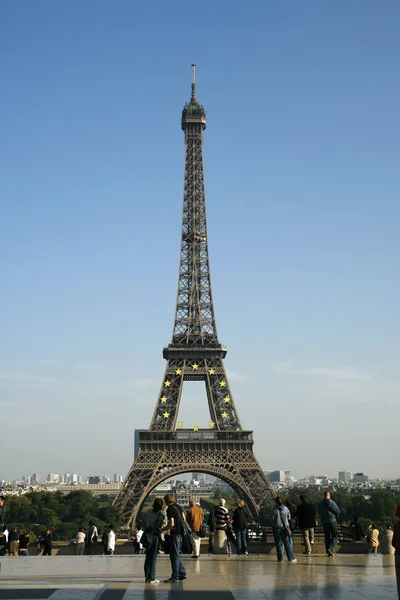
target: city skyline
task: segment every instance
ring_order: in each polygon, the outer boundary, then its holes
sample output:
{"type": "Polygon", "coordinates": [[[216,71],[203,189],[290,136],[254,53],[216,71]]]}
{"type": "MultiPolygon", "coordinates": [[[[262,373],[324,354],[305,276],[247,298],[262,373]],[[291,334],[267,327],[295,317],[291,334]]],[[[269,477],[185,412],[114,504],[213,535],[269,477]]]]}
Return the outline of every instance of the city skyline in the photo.
{"type": "MultiPolygon", "coordinates": [[[[170,342],[177,282],[184,155],[179,121],[190,83],[189,62],[198,62],[198,99],[206,105],[208,122],[204,140],[211,273],[219,337],[228,346],[227,372],[243,427],[254,430],[256,455],[262,466],[282,465],[295,473],[337,473],[339,465],[374,476],[398,477],[399,376],[397,367],[400,333],[398,314],[399,282],[394,278],[400,254],[397,226],[399,218],[398,138],[400,131],[397,108],[400,95],[397,29],[400,6],[390,1],[383,10],[369,2],[361,17],[358,4],[340,7],[290,3],[290,8],[264,4],[246,12],[239,2],[214,4],[206,0],[203,9],[214,17],[205,34],[203,22],[194,21],[190,33],[182,26],[188,5],[156,3],[162,25],[154,24],[153,6],[138,7],[121,0],[118,11],[104,0],[74,8],[44,0],[39,7],[8,5],[4,20],[4,107],[1,118],[4,141],[1,147],[3,233],[0,244],[2,343],[0,349],[0,408],[4,424],[1,446],[12,449],[0,476],[9,479],[15,473],[51,472],[55,462],[64,473],[74,464],[77,472],[127,472],[133,458],[134,430],[148,428],[165,364],[160,351],[170,342]],[[390,453],[375,450],[390,440],[390,453]]],[[[180,417],[185,427],[207,427],[209,418],[203,384],[184,387],[180,417]]]]}

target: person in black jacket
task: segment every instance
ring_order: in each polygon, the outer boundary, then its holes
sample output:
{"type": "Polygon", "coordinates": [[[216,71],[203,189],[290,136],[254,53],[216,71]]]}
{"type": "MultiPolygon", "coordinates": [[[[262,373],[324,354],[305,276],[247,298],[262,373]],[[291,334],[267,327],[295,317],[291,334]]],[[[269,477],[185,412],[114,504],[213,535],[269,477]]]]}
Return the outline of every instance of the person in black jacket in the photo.
{"type": "Polygon", "coordinates": [[[350,524],[350,530],[352,538],[352,540],[356,542],[361,541],[365,539],[365,534],[362,528],[359,523],[358,516],[354,516],[353,520],[350,524]]]}
{"type": "Polygon", "coordinates": [[[241,499],[238,500],[238,505],[233,514],[233,529],[235,533],[237,542],[237,555],[243,554],[248,555],[247,544],[248,520],[244,508],[246,503],[241,499]]]}
{"type": "Polygon", "coordinates": [[[297,508],[296,514],[298,523],[298,527],[301,529],[302,533],[303,541],[305,546],[305,550],[304,554],[310,557],[311,553],[311,546],[314,542],[314,528],[316,525],[316,511],[315,507],[311,504],[307,502],[304,496],[300,496],[301,504],[297,508]]]}
{"type": "Polygon", "coordinates": [[[209,517],[208,516],[209,535],[208,553],[213,553],[214,547],[215,530],[216,524],[216,507],[217,506],[213,505],[210,510],[209,517]]]}
{"type": "Polygon", "coordinates": [[[51,556],[52,552],[52,532],[50,528],[47,528],[43,540],[44,538],[43,547],[44,545],[43,550],[42,556],[47,556],[45,555],[51,556]]]}

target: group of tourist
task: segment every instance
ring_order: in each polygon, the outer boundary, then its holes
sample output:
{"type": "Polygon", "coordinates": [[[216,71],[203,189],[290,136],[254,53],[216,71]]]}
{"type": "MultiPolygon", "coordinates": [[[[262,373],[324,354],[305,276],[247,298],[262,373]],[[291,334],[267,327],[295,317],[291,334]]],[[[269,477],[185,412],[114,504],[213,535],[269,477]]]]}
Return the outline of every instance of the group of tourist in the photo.
{"type": "MultiPolygon", "coordinates": [[[[20,534],[14,526],[9,531],[4,523],[0,532],[0,556],[4,556],[7,552],[9,556],[29,556],[29,546],[31,543],[31,534],[29,530],[24,530],[20,534]]],[[[51,556],[52,550],[52,532],[48,527],[43,536],[35,540],[42,551],[43,549],[42,556],[51,556]]]]}
{"type": "MultiPolygon", "coordinates": [[[[171,566],[171,576],[163,582],[168,583],[174,583],[187,579],[186,570],[182,560],[182,551],[188,548],[188,539],[192,550],[192,559],[199,559],[200,553],[201,539],[205,537],[204,514],[202,508],[196,504],[192,498],[189,502],[189,508],[185,514],[173,494],[167,494],[164,499],[156,498],[152,507],[146,514],[146,525],[140,540],[147,551],[144,566],[145,582],[156,586],[160,582],[156,577],[156,560],[160,551],[162,534],[164,534],[164,550],[169,553],[171,566]],[[164,501],[166,506],[166,514],[162,513],[164,501]]],[[[209,551],[213,550],[216,532],[222,532],[223,538],[227,543],[227,548],[231,549],[233,539],[236,545],[238,554],[248,555],[247,544],[248,520],[243,499],[238,501],[238,505],[231,518],[224,499],[221,499],[218,506],[213,507],[209,514],[208,524],[210,533],[209,538],[209,551]]]]}
{"type": "MultiPolygon", "coordinates": [[[[164,552],[169,553],[171,566],[171,576],[164,582],[173,583],[186,579],[186,570],[182,560],[182,555],[191,549],[193,559],[198,559],[200,555],[201,540],[206,534],[203,511],[192,498],[189,502],[189,508],[185,513],[173,494],[167,494],[164,499],[156,498],[152,508],[146,513],[145,526],[137,532],[135,539],[146,552],[144,570],[146,583],[155,585],[160,583],[156,576],[156,561],[163,542],[164,552]],[[162,512],[165,501],[166,513],[162,512]]],[[[272,528],[278,561],[283,562],[285,553],[289,563],[297,563],[293,550],[293,532],[297,527],[301,532],[305,556],[311,556],[314,542],[314,531],[317,524],[316,515],[316,507],[308,502],[304,496],[300,496],[300,504],[296,507],[289,499],[285,502],[278,496],[271,514],[272,528]]],[[[229,555],[235,544],[238,555],[248,555],[248,539],[249,519],[244,500],[239,499],[235,510],[231,518],[224,499],[221,499],[218,506],[213,506],[208,517],[209,535],[208,551],[212,552],[218,539],[219,547],[225,547],[229,555]]],[[[7,551],[10,556],[29,556],[30,531],[19,532],[14,526],[8,531],[5,522],[4,496],[0,496],[0,557],[7,551]]],[[[340,513],[340,509],[330,496],[329,491],[325,491],[324,496],[318,507],[318,513],[324,533],[326,555],[333,559],[338,535],[337,519],[340,513]]],[[[365,535],[356,516],[350,525],[351,538],[355,541],[367,540],[371,553],[376,554],[380,543],[379,539],[380,533],[375,523],[371,525],[365,535]]],[[[92,545],[98,542],[98,529],[91,521],[87,534],[81,527],[76,536],[76,555],[90,554],[92,545]]],[[[102,541],[104,554],[112,556],[115,550],[116,536],[111,523],[103,534],[102,541]]],[[[400,503],[396,511],[397,523],[393,530],[388,526],[388,541],[400,555],[400,503]]],[[[42,556],[51,556],[53,539],[51,529],[47,528],[43,536],[37,540],[42,550],[42,556]]]]}

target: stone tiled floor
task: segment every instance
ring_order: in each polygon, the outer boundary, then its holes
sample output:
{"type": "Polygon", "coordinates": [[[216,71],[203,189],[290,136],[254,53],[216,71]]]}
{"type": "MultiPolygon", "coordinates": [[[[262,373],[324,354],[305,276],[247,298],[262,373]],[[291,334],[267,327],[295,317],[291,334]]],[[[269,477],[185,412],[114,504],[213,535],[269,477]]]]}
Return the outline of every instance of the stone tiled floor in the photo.
{"type": "MultiPolygon", "coordinates": [[[[1,558],[0,600],[24,600],[48,598],[52,600],[327,600],[331,599],[342,600],[394,600],[398,598],[395,578],[394,557],[359,555],[342,555],[333,560],[324,557],[298,558],[298,564],[277,563],[273,557],[266,556],[232,557],[203,556],[199,561],[185,559],[189,579],[179,584],[168,585],[162,583],[156,587],[145,585],[143,581],[143,557],[131,556],[97,557],[57,557],[1,558]]],[[[157,577],[162,580],[170,575],[169,557],[160,557],[157,566],[157,577]]]]}

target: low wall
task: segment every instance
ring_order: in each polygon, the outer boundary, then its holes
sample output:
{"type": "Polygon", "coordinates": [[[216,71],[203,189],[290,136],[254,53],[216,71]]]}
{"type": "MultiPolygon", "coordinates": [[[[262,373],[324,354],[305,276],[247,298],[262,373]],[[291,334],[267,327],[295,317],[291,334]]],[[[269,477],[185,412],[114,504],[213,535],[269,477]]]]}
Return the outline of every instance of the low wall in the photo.
{"type": "MultiPolygon", "coordinates": [[[[249,540],[249,552],[252,554],[275,554],[276,552],[273,540],[272,535],[268,535],[265,542],[249,540]]],[[[370,550],[365,542],[346,542],[336,547],[336,554],[367,554],[370,550]]],[[[53,544],[53,555],[74,555],[76,552],[75,544],[68,542],[61,542],[55,541],[53,544]]],[[[134,549],[132,541],[128,540],[117,540],[115,553],[121,555],[130,555],[134,554],[134,549]]],[[[325,555],[325,548],[322,536],[317,536],[315,542],[312,546],[312,554],[325,555]]],[[[293,545],[294,553],[299,555],[305,551],[299,534],[295,533],[293,536],[293,545]]],[[[91,546],[91,555],[100,555],[104,553],[102,544],[99,542],[91,546]]],[[[42,550],[38,549],[37,544],[32,543],[29,547],[29,551],[30,555],[35,556],[41,554],[42,550]]],[[[204,555],[208,553],[208,540],[204,539],[201,545],[201,551],[204,555]]],[[[85,547],[85,554],[88,552],[85,547]]],[[[377,550],[381,552],[381,547],[377,550]]],[[[232,551],[235,552],[235,547],[232,551]]]]}

